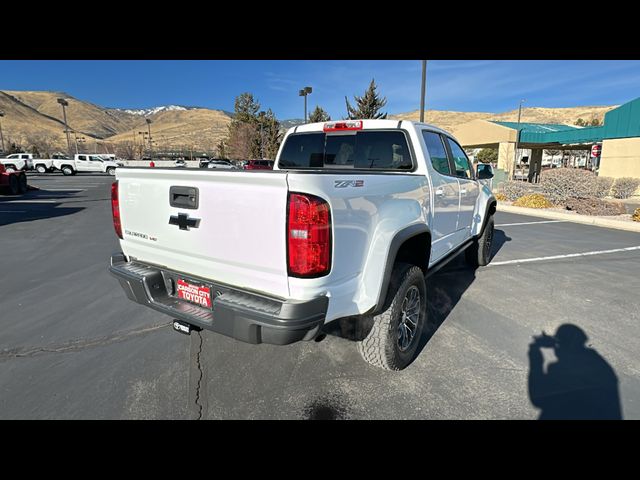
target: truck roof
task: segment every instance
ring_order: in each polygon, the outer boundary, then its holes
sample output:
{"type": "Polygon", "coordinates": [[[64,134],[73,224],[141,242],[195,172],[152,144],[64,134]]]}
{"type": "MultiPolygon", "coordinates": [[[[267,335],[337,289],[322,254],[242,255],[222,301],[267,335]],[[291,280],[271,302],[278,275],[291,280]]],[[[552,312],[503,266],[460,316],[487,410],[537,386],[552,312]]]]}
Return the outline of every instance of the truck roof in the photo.
{"type": "Polygon", "coordinates": [[[393,129],[405,127],[409,125],[421,127],[451,135],[451,133],[431,124],[416,122],[408,120],[390,119],[381,119],[377,120],[369,119],[363,120],[334,120],[326,122],[320,122],[300,125],[290,128],[286,134],[294,133],[317,132],[324,131],[325,127],[334,124],[341,123],[362,122],[361,128],[356,128],[361,130],[374,129],[393,129]]]}

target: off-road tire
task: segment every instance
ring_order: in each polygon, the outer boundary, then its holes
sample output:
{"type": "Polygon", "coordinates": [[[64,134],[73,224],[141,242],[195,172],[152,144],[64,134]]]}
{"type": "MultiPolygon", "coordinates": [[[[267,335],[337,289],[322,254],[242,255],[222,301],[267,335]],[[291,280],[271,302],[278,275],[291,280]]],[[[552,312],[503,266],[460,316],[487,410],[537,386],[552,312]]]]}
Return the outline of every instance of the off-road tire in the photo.
{"type": "Polygon", "coordinates": [[[61,167],[61,170],[64,176],[69,176],[74,174],[74,170],[72,167],[65,165],[61,167]]]}
{"type": "Polygon", "coordinates": [[[108,169],[107,167],[106,173],[112,176],[114,176],[116,171],[116,168],[114,167],[109,167],[108,169]]]}
{"type": "Polygon", "coordinates": [[[480,236],[474,240],[473,244],[466,249],[465,254],[466,260],[471,267],[485,266],[490,262],[491,258],[493,237],[494,237],[494,218],[492,214],[487,220],[487,221],[480,236]]]}
{"type": "Polygon", "coordinates": [[[427,305],[426,287],[424,273],[419,267],[404,263],[397,263],[394,267],[385,304],[386,309],[374,317],[372,327],[366,337],[357,344],[358,350],[365,361],[372,365],[383,369],[395,371],[404,369],[413,361],[426,320],[427,305]],[[398,345],[399,337],[399,326],[402,319],[402,308],[405,297],[412,286],[416,286],[419,292],[420,304],[420,311],[413,338],[407,349],[402,351],[398,345]]]}
{"type": "Polygon", "coordinates": [[[12,173],[16,171],[17,170],[15,166],[13,165],[5,165],[5,171],[8,173],[12,173]]]}
{"type": "Polygon", "coordinates": [[[48,173],[46,172],[48,171],[46,167],[47,166],[42,165],[38,165],[37,167],[36,165],[36,171],[40,174],[48,173]]]}

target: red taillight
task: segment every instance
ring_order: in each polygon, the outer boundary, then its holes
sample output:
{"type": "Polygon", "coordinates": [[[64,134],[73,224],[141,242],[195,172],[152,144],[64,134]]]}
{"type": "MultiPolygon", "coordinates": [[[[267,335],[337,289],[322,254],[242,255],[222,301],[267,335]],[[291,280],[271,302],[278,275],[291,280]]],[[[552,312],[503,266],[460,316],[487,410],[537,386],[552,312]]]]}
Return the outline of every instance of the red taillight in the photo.
{"type": "Polygon", "coordinates": [[[116,180],[111,187],[111,202],[113,219],[113,223],[116,234],[121,239],[123,238],[121,224],[119,205],[118,186],[118,181],[116,180]]]}
{"type": "Polygon", "coordinates": [[[290,193],[288,204],[288,226],[287,230],[288,248],[288,267],[289,275],[299,277],[315,277],[327,274],[331,267],[331,218],[329,204],[321,198],[311,195],[295,193],[290,193]]]}
{"type": "Polygon", "coordinates": [[[351,121],[329,122],[324,124],[323,130],[326,132],[334,131],[355,130],[362,130],[363,126],[363,122],[360,120],[355,121],[351,121]]]}

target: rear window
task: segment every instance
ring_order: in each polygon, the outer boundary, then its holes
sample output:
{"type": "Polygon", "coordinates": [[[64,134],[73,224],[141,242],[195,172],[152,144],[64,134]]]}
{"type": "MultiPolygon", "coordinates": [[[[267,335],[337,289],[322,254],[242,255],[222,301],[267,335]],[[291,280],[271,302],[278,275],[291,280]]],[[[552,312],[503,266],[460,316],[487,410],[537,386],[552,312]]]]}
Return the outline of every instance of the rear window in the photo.
{"type": "Polygon", "coordinates": [[[282,150],[279,161],[279,168],[312,168],[383,170],[411,170],[413,166],[409,149],[405,135],[402,131],[359,131],[355,134],[328,135],[322,132],[293,134],[288,137],[282,150]]]}

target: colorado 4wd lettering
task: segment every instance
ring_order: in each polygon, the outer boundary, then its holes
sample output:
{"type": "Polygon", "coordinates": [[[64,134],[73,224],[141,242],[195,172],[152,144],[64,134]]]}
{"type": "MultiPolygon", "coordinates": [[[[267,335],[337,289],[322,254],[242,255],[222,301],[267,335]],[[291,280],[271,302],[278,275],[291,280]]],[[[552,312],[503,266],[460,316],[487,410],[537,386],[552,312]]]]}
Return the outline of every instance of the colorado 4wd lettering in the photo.
{"type": "Polygon", "coordinates": [[[360,187],[364,187],[364,180],[335,180],[334,183],[334,188],[360,187]]]}
{"type": "Polygon", "coordinates": [[[147,240],[153,241],[157,241],[157,237],[150,236],[146,234],[138,232],[130,231],[125,229],[125,235],[141,238],[147,240]]]}

